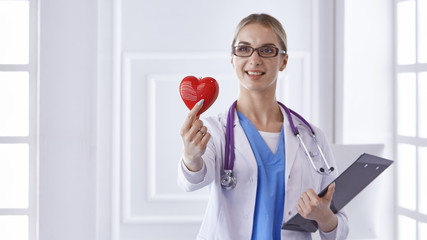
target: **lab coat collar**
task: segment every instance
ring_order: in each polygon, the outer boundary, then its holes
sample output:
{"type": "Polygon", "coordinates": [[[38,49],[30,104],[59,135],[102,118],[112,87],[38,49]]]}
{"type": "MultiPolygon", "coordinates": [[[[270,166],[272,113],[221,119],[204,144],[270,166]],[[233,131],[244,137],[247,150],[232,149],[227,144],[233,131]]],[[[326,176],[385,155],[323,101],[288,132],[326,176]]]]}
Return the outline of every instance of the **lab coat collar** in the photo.
{"type": "Polygon", "coordinates": [[[286,159],[285,174],[285,186],[287,186],[287,184],[290,174],[290,172],[295,161],[297,152],[300,146],[298,141],[291,130],[289,120],[287,117],[285,110],[280,106],[281,111],[284,118],[283,124],[284,130],[285,152],[286,159]]]}

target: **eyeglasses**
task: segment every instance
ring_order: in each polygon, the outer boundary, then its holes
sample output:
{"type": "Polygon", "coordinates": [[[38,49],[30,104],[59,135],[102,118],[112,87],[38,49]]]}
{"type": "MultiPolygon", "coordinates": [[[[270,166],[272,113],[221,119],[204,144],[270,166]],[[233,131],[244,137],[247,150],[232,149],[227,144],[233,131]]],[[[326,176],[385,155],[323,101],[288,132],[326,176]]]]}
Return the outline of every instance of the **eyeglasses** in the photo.
{"type": "Polygon", "coordinates": [[[265,46],[257,48],[255,48],[248,46],[243,45],[241,46],[235,46],[232,48],[232,52],[235,56],[244,57],[248,57],[252,56],[253,52],[256,51],[260,57],[268,58],[275,57],[280,53],[282,54],[286,54],[286,50],[281,50],[275,47],[271,46],[265,46]]]}

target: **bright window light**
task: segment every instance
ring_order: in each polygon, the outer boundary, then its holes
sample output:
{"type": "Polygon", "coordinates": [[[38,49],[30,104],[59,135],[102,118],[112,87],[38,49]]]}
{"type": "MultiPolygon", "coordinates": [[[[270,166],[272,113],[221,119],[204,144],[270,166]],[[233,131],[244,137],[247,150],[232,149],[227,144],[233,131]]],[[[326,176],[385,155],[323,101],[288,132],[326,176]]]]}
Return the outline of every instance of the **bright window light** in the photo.
{"type": "Polygon", "coordinates": [[[418,109],[419,137],[423,138],[427,138],[427,72],[422,72],[418,74],[418,109]]]}
{"type": "Polygon", "coordinates": [[[0,1],[0,64],[29,64],[29,1],[0,1]]]}
{"type": "Polygon", "coordinates": [[[415,146],[407,144],[398,144],[398,191],[398,205],[403,208],[411,210],[416,210],[416,150],[415,146]]]}
{"type": "Polygon", "coordinates": [[[0,72],[0,136],[28,136],[29,132],[29,76],[28,72],[0,72]]]}
{"type": "Polygon", "coordinates": [[[427,63],[427,0],[418,0],[417,4],[418,10],[418,59],[420,63],[427,63]]]}
{"type": "Polygon", "coordinates": [[[419,239],[427,239],[427,223],[421,222],[419,222],[419,239]]]}
{"type": "MultiPolygon", "coordinates": [[[[28,208],[29,190],[29,152],[27,144],[0,144],[0,208],[28,208]]],[[[1,239],[8,239],[6,238],[0,238],[1,239]]]]}
{"type": "Polygon", "coordinates": [[[404,216],[400,216],[398,217],[399,231],[399,240],[415,240],[416,238],[416,222],[414,219],[404,216]]]}
{"type": "Polygon", "coordinates": [[[416,77],[415,73],[399,73],[397,79],[397,120],[398,134],[405,136],[416,136],[416,77]]]}
{"type": "Polygon", "coordinates": [[[415,64],[415,51],[416,47],[415,36],[415,19],[416,15],[415,6],[415,0],[409,0],[407,1],[402,1],[397,4],[397,60],[398,64],[415,64]]]}
{"type": "Polygon", "coordinates": [[[0,216],[0,239],[9,240],[28,240],[28,234],[29,236],[28,227],[28,216],[0,216]]]}
{"type": "MultiPolygon", "coordinates": [[[[419,159],[418,174],[419,178],[418,195],[419,212],[427,215],[427,176],[424,171],[427,169],[427,147],[419,147],[419,159]]],[[[423,239],[427,239],[427,235],[426,238],[420,238],[423,239]]]]}

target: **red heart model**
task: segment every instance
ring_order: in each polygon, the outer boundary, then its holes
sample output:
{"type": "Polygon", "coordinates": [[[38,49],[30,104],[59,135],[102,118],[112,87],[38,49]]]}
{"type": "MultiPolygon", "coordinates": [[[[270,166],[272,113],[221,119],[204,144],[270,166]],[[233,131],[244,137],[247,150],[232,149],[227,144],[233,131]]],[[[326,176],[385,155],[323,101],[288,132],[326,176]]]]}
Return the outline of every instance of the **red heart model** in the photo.
{"type": "Polygon", "coordinates": [[[197,102],[198,102],[202,99],[204,99],[203,107],[198,112],[198,116],[208,109],[215,101],[218,95],[219,89],[218,83],[214,78],[210,77],[200,78],[200,79],[193,76],[186,76],[181,82],[179,88],[180,94],[186,106],[191,110],[197,102]]]}

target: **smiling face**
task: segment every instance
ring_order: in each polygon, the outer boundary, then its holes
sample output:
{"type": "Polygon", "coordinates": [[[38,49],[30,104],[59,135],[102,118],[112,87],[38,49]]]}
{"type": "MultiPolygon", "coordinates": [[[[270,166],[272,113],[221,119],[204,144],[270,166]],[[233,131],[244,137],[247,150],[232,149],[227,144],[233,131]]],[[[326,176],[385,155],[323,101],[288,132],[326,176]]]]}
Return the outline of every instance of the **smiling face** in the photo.
{"type": "MultiPolygon", "coordinates": [[[[233,55],[232,56],[231,62],[240,82],[240,87],[241,91],[258,91],[275,90],[276,83],[279,71],[281,71],[285,69],[287,62],[287,55],[279,54],[275,57],[267,58],[260,57],[256,51],[249,57],[240,57],[233,55]]],[[[250,23],[242,28],[237,36],[235,43],[235,46],[248,46],[253,48],[257,48],[265,46],[272,46],[281,49],[278,38],[274,30],[269,27],[256,23],[250,23]]]]}

